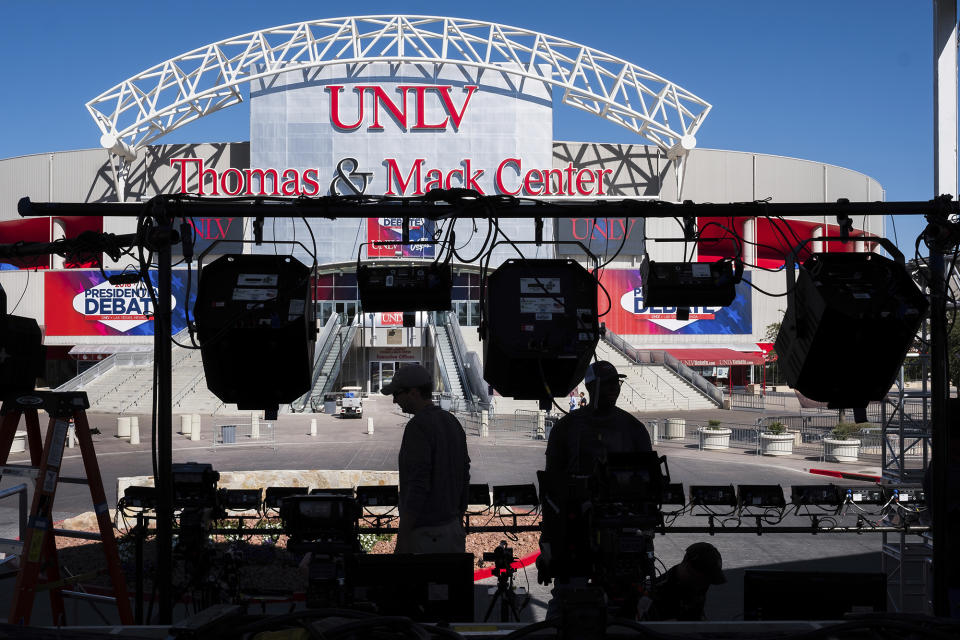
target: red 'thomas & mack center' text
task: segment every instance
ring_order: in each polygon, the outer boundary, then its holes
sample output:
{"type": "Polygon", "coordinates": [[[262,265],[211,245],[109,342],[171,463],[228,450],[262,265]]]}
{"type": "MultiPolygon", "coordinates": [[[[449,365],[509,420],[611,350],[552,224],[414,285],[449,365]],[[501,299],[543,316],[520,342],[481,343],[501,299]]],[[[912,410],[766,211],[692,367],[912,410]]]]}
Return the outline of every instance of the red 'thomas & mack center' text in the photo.
{"type": "MultiPolygon", "coordinates": [[[[205,167],[202,158],[172,158],[169,163],[178,169],[180,193],[195,193],[199,195],[251,196],[313,196],[326,195],[329,191],[324,187],[337,175],[321,176],[318,169],[228,168],[222,171],[205,167]]],[[[496,194],[522,196],[604,196],[604,176],[613,173],[612,169],[576,169],[571,162],[565,168],[525,169],[520,158],[505,158],[495,169],[493,179],[496,194]]],[[[458,167],[447,169],[429,167],[424,159],[415,159],[411,166],[401,166],[395,158],[385,158],[382,164],[384,171],[377,172],[385,175],[384,195],[403,196],[418,196],[434,189],[467,188],[486,195],[479,181],[487,170],[474,167],[470,158],[461,161],[458,167]]],[[[360,166],[356,171],[370,171],[360,166]]]]}

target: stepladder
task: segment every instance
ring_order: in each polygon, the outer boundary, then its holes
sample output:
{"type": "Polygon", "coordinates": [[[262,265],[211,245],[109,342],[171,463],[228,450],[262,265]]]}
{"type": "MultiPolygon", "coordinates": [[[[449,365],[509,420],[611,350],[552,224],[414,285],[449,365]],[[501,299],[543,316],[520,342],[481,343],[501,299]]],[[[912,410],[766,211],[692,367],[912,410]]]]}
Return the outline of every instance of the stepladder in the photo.
{"type": "Polygon", "coordinates": [[[94,539],[101,543],[113,591],[111,601],[116,603],[120,624],[133,624],[133,617],[125,578],[120,564],[118,549],[86,412],[89,405],[86,393],[81,391],[61,392],[40,391],[4,399],[0,408],[0,475],[9,474],[35,478],[32,502],[22,540],[22,547],[8,622],[23,625],[30,624],[35,598],[42,590],[49,593],[53,625],[66,625],[64,595],[83,596],[66,588],[74,583],[62,577],[56,542],[58,536],[94,539]],[[59,484],[68,482],[88,485],[100,535],[54,528],[54,502],[59,484]],[[83,477],[66,477],[61,474],[70,426],[79,447],[85,473],[83,477]],[[22,417],[26,424],[26,443],[31,465],[6,464],[22,417]],[[45,436],[41,435],[39,413],[42,409],[50,418],[45,436]]]}

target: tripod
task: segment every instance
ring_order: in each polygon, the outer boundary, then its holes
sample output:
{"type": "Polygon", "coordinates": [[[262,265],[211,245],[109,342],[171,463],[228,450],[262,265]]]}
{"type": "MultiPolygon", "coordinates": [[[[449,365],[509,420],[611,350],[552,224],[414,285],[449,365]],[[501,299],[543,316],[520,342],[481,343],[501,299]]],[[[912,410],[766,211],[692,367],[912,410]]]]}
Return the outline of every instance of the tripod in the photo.
{"type": "Polygon", "coordinates": [[[498,578],[497,589],[489,605],[484,617],[484,623],[488,620],[498,600],[500,601],[500,622],[509,622],[511,613],[513,620],[519,622],[519,611],[525,607],[530,599],[528,595],[518,608],[516,600],[517,596],[513,584],[513,574],[517,571],[510,566],[509,560],[504,564],[498,561],[491,573],[498,578]]]}

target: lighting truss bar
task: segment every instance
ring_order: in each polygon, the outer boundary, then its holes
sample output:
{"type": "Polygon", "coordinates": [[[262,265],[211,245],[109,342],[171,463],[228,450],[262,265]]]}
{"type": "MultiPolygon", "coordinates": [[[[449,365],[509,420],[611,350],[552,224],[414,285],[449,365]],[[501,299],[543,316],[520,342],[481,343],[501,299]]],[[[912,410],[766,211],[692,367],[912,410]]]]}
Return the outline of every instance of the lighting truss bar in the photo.
{"type": "MultiPolygon", "coordinates": [[[[616,216],[631,218],[671,218],[681,216],[739,218],[856,215],[960,215],[960,203],[941,198],[925,201],[878,202],[794,203],[676,203],[648,200],[636,200],[538,203],[497,196],[467,198],[451,195],[449,201],[435,199],[436,195],[429,198],[366,198],[362,200],[336,197],[287,199],[259,197],[238,199],[159,196],[171,205],[168,215],[179,217],[233,217],[354,219],[374,217],[387,213],[393,216],[421,217],[433,220],[464,218],[526,218],[587,217],[616,209],[616,216]]],[[[107,203],[37,203],[24,196],[17,204],[21,217],[62,216],[138,217],[155,211],[153,202],[107,203]]]]}

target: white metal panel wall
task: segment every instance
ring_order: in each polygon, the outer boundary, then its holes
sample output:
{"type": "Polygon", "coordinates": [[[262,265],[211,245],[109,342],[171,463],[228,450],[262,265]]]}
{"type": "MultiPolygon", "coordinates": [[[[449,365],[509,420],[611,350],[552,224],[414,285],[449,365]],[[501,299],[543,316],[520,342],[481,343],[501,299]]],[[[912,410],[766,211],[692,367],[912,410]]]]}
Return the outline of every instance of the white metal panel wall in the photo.
{"type": "Polygon", "coordinates": [[[17,271],[0,271],[0,284],[3,288],[7,298],[7,313],[35,319],[40,325],[44,324],[44,270],[33,271],[29,270],[19,270],[17,271]]]}
{"type": "Polygon", "coordinates": [[[37,201],[49,201],[51,189],[50,180],[50,172],[51,154],[38,154],[4,160],[0,160],[0,221],[18,219],[17,203],[21,197],[28,197],[37,201]]]}
{"type": "Polygon", "coordinates": [[[108,152],[103,149],[90,149],[86,150],[54,153],[51,160],[52,175],[50,200],[56,202],[91,202],[116,201],[112,175],[109,171],[108,152]]]}
{"type": "Polygon", "coordinates": [[[754,200],[753,186],[753,167],[756,154],[729,151],[707,150],[693,150],[686,162],[683,190],[683,200],[691,199],[695,202],[741,202],[754,200]]]}

